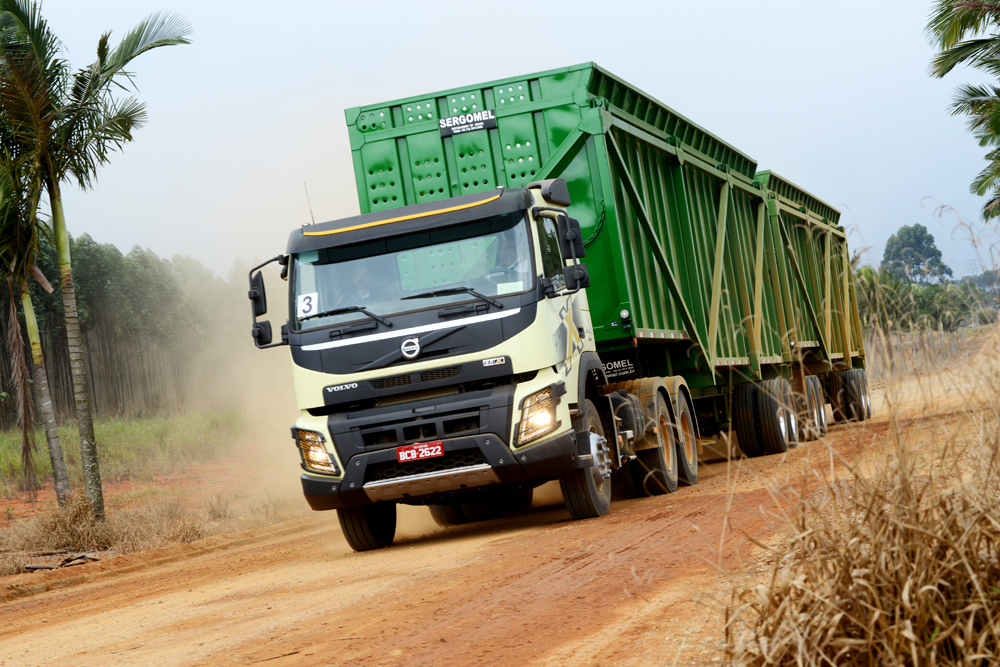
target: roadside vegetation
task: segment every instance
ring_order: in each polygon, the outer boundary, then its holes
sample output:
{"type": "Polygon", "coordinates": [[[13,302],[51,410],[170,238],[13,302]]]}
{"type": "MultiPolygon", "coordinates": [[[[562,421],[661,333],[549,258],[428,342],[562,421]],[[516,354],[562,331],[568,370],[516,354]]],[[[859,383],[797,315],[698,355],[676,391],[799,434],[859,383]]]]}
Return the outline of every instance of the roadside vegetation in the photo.
{"type": "Polygon", "coordinates": [[[852,426],[861,448],[857,459],[846,460],[818,442],[820,450],[798,480],[776,491],[770,518],[780,527],[781,540],[764,546],[765,573],[737,576],[726,612],[727,661],[734,665],[929,665],[996,664],[1000,659],[1000,469],[1000,332],[991,326],[989,334],[972,338],[955,353],[943,355],[938,364],[925,359],[918,376],[888,376],[877,416],[886,426],[865,422],[852,426]]]}
{"type": "MultiPolygon", "coordinates": [[[[96,421],[94,430],[102,442],[101,465],[105,478],[111,481],[128,479],[148,481],[157,475],[171,475],[185,470],[192,465],[237,455],[246,441],[243,416],[234,412],[200,413],[188,412],[164,417],[118,418],[96,421]]],[[[19,434],[11,431],[0,432],[0,501],[22,496],[23,492],[23,476],[19,451],[19,434]]],[[[75,428],[63,426],[59,435],[67,448],[67,462],[71,470],[70,481],[78,489],[82,481],[79,465],[79,453],[75,428]]],[[[39,460],[36,471],[40,478],[47,479],[52,475],[48,460],[39,460]]]]}

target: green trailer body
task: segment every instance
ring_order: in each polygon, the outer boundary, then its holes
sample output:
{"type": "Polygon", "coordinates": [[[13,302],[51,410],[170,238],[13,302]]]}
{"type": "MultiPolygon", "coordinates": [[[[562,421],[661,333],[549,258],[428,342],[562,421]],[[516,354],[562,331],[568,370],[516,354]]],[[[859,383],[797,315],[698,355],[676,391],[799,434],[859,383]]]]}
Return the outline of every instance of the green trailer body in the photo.
{"type": "Polygon", "coordinates": [[[864,355],[845,234],[836,209],[772,172],[758,172],[755,160],[637,88],[591,63],[346,110],[362,214],[555,177],[567,180],[572,201],[569,213],[581,222],[592,284],[587,293],[601,358],[630,358],[644,375],[683,375],[697,397],[719,396],[733,383],[782,376],[793,379],[791,362],[798,358],[812,374],[863,366],[864,355]],[[443,136],[441,120],[486,111],[495,118],[495,127],[443,136]]]}

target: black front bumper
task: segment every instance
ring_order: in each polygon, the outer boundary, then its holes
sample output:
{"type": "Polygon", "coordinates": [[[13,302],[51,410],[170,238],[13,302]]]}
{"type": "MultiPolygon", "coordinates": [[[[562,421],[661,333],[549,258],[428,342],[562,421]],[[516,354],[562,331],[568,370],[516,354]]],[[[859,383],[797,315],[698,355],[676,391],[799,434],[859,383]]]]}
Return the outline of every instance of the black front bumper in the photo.
{"type": "Polygon", "coordinates": [[[515,453],[495,434],[487,433],[443,440],[444,456],[404,463],[397,462],[395,448],[357,454],[348,461],[343,479],[318,480],[302,476],[303,493],[313,510],[326,510],[363,505],[385,500],[418,504],[453,501],[467,495],[467,489],[507,484],[542,481],[555,478],[566,472],[591,465],[590,457],[581,459],[580,454],[588,452],[589,444],[583,440],[579,446],[576,433],[569,432],[515,453]],[[420,484],[421,479],[439,483],[440,490],[434,490],[435,483],[420,484]]]}

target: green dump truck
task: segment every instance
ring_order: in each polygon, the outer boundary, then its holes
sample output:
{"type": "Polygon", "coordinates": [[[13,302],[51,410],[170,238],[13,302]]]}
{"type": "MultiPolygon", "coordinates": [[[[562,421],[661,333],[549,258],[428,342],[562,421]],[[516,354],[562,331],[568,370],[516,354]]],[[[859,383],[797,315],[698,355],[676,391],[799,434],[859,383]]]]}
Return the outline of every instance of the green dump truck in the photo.
{"type": "Polygon", "coordinates": [[[256,346],[289,345],[299,416],[291,433],[301,457],[303,493],[314,510],[336,509],[347,540],[357,551],[387,546],[394,538],[397,503],[427,505],[442,524],[479,520],[529,506],[533,487],[559,479],[568,511],[576,519],[607,514],[613,490],[621,496],[667,493],[697,482],[699,455],[709,442],[750,457],[776,453],[826,432],[826,402],[838,421],[870,418],[862,339],[845,234],[836,209],[773,172],[758,172],[756,161],[648,95],[592,63],[346,110],[361,216],[296,228],[278,262],[288,283],[289,312],[278,342],[272,342],[260,265],[250,272],[256,346]]]}

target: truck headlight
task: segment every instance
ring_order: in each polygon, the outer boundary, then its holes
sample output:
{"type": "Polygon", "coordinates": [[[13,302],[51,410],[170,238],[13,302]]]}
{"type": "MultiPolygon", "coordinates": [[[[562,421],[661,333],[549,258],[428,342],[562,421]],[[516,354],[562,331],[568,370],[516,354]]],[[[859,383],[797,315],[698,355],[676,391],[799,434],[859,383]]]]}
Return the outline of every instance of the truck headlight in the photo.
{"type": "Polygon", "coordinates": [[[523,445],[551,432],[560,426],[561,422],[556,419],[556,407],[559,403],[559,396],[565,392],[554,392],[552,385],[526,397],[521,404],[521,419],[518,426],[517,441],[518,445],[523,445]]]}
{"type": "Polygon", "coordinates": [[[316,472],[333,475],[338,475],[340,471],[326,450],[324,444],[324,437],[317,432],[293,428],[293,436],[297,443],[304,466],[309,470],[316,472]]]}

